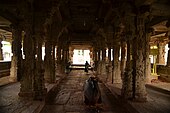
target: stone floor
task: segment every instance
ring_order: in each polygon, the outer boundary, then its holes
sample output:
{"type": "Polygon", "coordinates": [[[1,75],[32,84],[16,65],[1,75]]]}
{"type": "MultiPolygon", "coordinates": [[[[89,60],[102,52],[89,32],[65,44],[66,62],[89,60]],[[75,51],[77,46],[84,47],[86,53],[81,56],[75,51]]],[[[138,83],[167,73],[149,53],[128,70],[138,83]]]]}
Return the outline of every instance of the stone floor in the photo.
{"type": "MultiPolygon", "coordinates": [[[[170,87],[170,83],[167,83],[159,81],[155,82],[151,84],[147,84],[148,100],[149,101],[144,103],[132,102],[133,101],[124,102],[120,101],[120,94],[121,84],[113,84],[109,83],[105,84],[99,83],[100,88],[102,93],[102,100],[103,100],[102,104],[100,104],[94,107],[95,106],[86,106],[83,102],[84,98],[83,97],[83,89],[82,89],[84,81],[93,73],[86,74],[83,72],[79,70],[80,71],[75,71],[71,72],[69,76],[61,81],[61,84],[60,84],[56,86],[56,84],[46,84],[47,90],[48,88],[49,93],[45,101],[34,101],[29,99],[25,99],[18,97],[18,94],[20,86],[19,82],[15,83],[8,84],[10,82],[4,82],[5,79],[9,79],[7,77],[2,79],[0,79],[0,113],[40,113],[38,112],[45,113],[170,113],[170,87]],[[49,90],[52,89],[53,87],[53,90],[49,90]]],[[[60,80],[60,78],[57,79],[60,80]]]]}
{"type": "Polygon", "coordinates": [[[89,76],[91,74],[86,74],[82,72],[82,73],[73,72],[64,80],[63,80],[52,94],[54,95],[52,96],[51,94],[50,96],[46,101],[45,106],[41,112],[42,113],[48,113],[46,112],[55,113],[130,113],[130,111],[123,106],[112,94],[104,84],[100,83],[99,82],[100,89],[102,93],[102,104],[99,104],[95,106],[88,106],[84,104],[83,85],[85,81],[89,76]],[[52,97],[54,98],[51,98],[52,97]]]}

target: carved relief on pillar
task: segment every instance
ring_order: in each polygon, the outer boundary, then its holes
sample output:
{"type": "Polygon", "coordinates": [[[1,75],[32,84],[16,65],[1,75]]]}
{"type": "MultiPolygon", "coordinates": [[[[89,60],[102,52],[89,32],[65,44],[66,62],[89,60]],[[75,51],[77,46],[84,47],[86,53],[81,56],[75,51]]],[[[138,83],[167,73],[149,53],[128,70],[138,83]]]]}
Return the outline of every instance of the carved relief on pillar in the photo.
{"type": "Polygon", "coordinates": [[[131,55],[131,43],[130,42],[132,41],[128,40],[127,43],[127,58],[125,70],[123,77],[124,76],[122,79],[122,84],[123,82],[121,92],[121,96],[126,99],[132,98],[132,91],[133,93],[132,88],[132,70],[133,72],[131,57],[130,59],[131,55]]]}
{"type": "Polygon", "coordinates": [[[165,65],[165,46],[166,44],[160,42],[158,45],[158,51],[157,62],[156,60],[157,64],[164,65],[165,65]]]}
{"type": "Polygon", "coordinates": [[[145,29],[145,18],[143,16],[139,15],[138,14],[136,18],[137,26],[136,31],[137,36],[136,37],[133,41],[133,70],[134,68],[133,73],[133,98],[139,101],[146,101],[147,98],[146,97],[147,93],[146,92],[145,84],[146,80],[145,71],[145,56],[144,56],[146,51],[145,50],[145,42],[144,44],[146,37],[145,32],[146,34],[145,29]],[[142,41],[143,43],[141,43],[142,41]]]}

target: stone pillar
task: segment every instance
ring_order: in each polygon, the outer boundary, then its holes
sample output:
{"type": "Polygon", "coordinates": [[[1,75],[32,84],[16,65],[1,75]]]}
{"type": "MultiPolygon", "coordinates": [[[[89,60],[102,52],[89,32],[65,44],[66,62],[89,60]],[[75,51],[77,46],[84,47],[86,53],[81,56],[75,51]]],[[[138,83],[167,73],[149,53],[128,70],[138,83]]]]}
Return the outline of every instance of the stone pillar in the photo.
{"type": "Polygon", "coordinates": [[[57,48],[57,62],[56,66],[57,64],[56,69],[56,75],[59,76],[61,75],[61,47],[59,45],[57,48]]]}
{"type": "Polygon", "coordinates": [[[2,39],[0,37],[0,60],[3,60],[3,56],[2,43],[2,39]]]}
{"type": "Polygon", "coordinates": [[[23,71],[21,81],[20,80],[21,85],[20,92],[19,91],[19,96],[24,97],[33,97],[33,84],[32,80],[34,76],[35,72],[35,49],[34,45],[35,46],[32,29],[32,25],[31,21],[29,24],[29,19],[28,21],[27,19],[28,23],[26,23],[25,30],[25,35],[23,43],[23,52],[25,56],[25,58],[23,64],[22,73],[23,71]]]}
{"type": "Polygon", "coordinates": [[[158,52],[159,52],[157,56],[157,60],[156,63],[160,65],[165,65],[165,56],[164,58],[165,54],[165,44],[160,42],[158,45],[158,52]]]}
{"type": "Polygon", "coordinates": [[[102,49],[102,61],[106,61],[106,49],[104,49],[106,48],[102,49]]]}
{"type": "Polygon", "coordinates": [[[102,59],[100,63],[101,67],[100,65],[100,70],[101,78],[104,79],[102,80],[106,82],[107,80],[107,75],[106,62],[106,49],[104,47],[102,50],[102,59]]]}
{"type": "Polygon", "coordinates": [[[121,43],[121,60],[120,67],[121,75],[121,79],[123,79],[124,75],[123,77],[124,73],[125,66],[126,64],[125,65],[126,62],[126,58],[125,60],[126,52],[126,43],[127,42],[123,41],[121,43]]]}
{"type": "Polygon", "coordinates": [[[36,100],[40,100],[44,99],[45,93],[46,95],[47,89],[45,88],[44,73],[43,65],[42,56],[42,46],[43,40],[41,36],[42,35],[38,35],[37,37],[36,35],[37,43],[37,50],[36,54],[37,52],[36,65],[36,69],[33,83],[34,87],[34,99],[36,100]]]}
{"type": "Polygon", "coordinates": [[[145,33],[146,33],[145,30],[145,21],[144,17],[140,16],[142,15],[137,15],[136,20],[137,26],[136,24],[137,29],[136,27],[136,33],[137,35],[135,39],[134,37],[133,44],[133,57],[132,55],[133,59],[133,98],[137,100],[138,101],[146,101],[147,98],[146,97],[147,95],[145,85],[146,81],[145,70],[144,72],[145,61],[144,63],[145,57],[144,59],[145,51],[145,42],[144,44],[146,36],[145,33]]]}
{"type": "Polygon", "coordinates": [[[127,58],[125,70],[123,77],[124,76],[122,80],[122,84],[121,95],[123,98],[128,99],[132,98],[132,73],[133,69],[132,69],[131,54],[131,42],[130,44],[131,40],[128,40],[127,43],[127,58]]]}
{"type": "Polygon", "coordinates": [[[108,60],[111,61],[111,47],[109,47],[108,50],[108,60]]]}
{"type": "Polygon", "coordinates": [[[50,40],[48,38],[47,41],[45,43],[45,51],[44,66],[45,71],[44,75],[45,81],[50,83],[53,82],[52,79],[53,74],[53,70],[52,66],[53,68],[52,63],[52,44],[50,40]]]}
{"type": "Polygon", "coordinates": [[[151,72],[151,64],[149,56],[150,54],[150,45],[149,45],[151,33],[152,33],[149,28],[146,34],[146,35],[145,48],[146,46],[145,53],[145,69],[146,83],[151,83],[151,77],[152,79],[151,75],[152,77],[151,72]]]}
{"type": "Polygon", "coordinates": [[[114,59],[113,63],[114,61],[113,68],[113,74],[112,72],[113,76],[113,83],[121,83],[121,78],[120,71],[120,67],[119,56],[120,46],[115,46],[114,49],[114,54],[113,58],[114,56],[113,61],[114,59]]]}
{"type": "Polygon", "coordinates": [[[168,46],[169,50],[168,51],[167,64],[167,65],[165,66],[170,67],[170,43],[169,41],[168,46]]]}
{"type": "Polygon", "coordinates": [[[93,58],[94,62],[94,68],[93,66],[95,72],[97,69],[97,62],[98,64],[97,56],[97,52],[96,47],[93,51],[94,55],[93,56],[94,60],[93,58]]]}
{"type": "Polygon", "coordinates": [[[21,79],[22,71],[21,73],[22,69],[21,68],[22,54],[21,47],[22,49],[21,41],[22,43],[21,39],[22,41],[22,32],[21,28],[13,26],[12,27],[12,52],[13,54],[11,63],[10,76],[9,81],[14,82],[18,81],[21,79]]]}
{"type": "Polygon", "coordinates": [[[112,76],[112,68],[111,55],[111,47],[109,47],[108,50],[108,74],[107,81],[110,82],[111,82],[112,76]]]}
{"type": "Polygon", "coordinates": [[[99,48],[98,53],[98,57],[97,70],[97,75],[100,75],[101,73],[101,67],[102,69],[101,62],[101,58],[100,60],[101,56],[101,50],[99,48]]]}
{"type": "Polygon", "coordinates": [[[101,53],[101,50],[99,48],[98,53],[98,61],[102,60],[100,59],[101,55],[100,57],[101,53]]]}
{"type": "Polygon", "coordinates": [[[55,62],[56,64],[55,57],[55,45],[56,47],[55,43],[53,43],[52,48],[52,78],[51,78],[53,83],[54,81],[55,83],[56,78],[55,73],[55,62]]]}
{"type": "Polygon", "coordinates": [[[74,52],[72,51],[75,49],[71,48],[69,51],[69,59],[72,61],[70,61],[72,65],[73,61],[73,56],[74,52]]]}

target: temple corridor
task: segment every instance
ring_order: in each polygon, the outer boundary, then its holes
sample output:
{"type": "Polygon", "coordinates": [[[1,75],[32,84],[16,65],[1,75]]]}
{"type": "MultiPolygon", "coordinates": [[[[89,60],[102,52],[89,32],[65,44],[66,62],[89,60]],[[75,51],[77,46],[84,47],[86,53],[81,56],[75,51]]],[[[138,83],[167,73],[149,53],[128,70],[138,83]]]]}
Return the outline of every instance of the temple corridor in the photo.
{"type": "MultiPolygon", "coordinates": [[[[169,107],[170,81],[170,0],[0,0],[0,109],[0,113],[34,113],[56,112],[66,112],[70,113],[75,112],[83,112],[124,113],[144,112],[148,113],[170,113],[169,107]],[[98,77],[100,81],[99,85],[102,92],[103,103],[95,108],[86,107],[83,103],[82,88],[83,82],[91,75],[98,77]],[[89,75],[84,73],[83,69],[89,70],[89,75]]],[[[91,97],[89,94],[86,98],[91,97]]]]}
{"type": "Polygon", "coordinates": [[[83,71],[80,70],[76,71],[76,70],[72,72],[71,71],[70,75],[65,78],[58,87],[56,87],[54,92],[48,97],[50,98],[49,100],[47,96],[46,104],[43,109],[41,113],[48,113],[46,112],[55,113],[97,113],[130,113],[124,106],[123,108],[123,104],[121,105],[118,101],[112,94],[104,85],[103,83],[99,83],[100,89],[102,93],[102,104],[97,104],[99,105],[89,107],[87,104],[86,106],[84,102],[83,87],[85,80],[87,80],[89,76],[92,76],[92,72],[91,74],[87,74],[83,71]],[[56,96],[51,96],[54,95],[56,96]]]}

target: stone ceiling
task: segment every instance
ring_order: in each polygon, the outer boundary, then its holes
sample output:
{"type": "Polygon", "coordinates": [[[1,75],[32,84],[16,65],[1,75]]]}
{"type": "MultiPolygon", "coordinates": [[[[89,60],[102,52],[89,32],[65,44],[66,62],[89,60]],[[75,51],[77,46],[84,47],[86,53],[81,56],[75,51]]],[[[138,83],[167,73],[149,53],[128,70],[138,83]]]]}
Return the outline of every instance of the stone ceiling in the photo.
{"type": "MultiPolygon", "coordinates": [[[[121,18],[121,16],[120,16],[122,12],[127,10],[127,12],[131,10],[127,7],[126,6],[125,1],[129,4],[134,5],[137,7],[146,7],[145,10],[149,6],[151,14],[151,20],[149,24],[151,25],[154,30],[152,36],[154,36],[153,40],[155,40],[155,36],[159,36],[160,34],[165,35],[167,35],[168,30],[167,25],[168,20],[170,20],[170,1],[168,0],[48,0],[44,1],[40,0],[16,0],[14,3],[14,0],[1,0],[0,3],[0,29],[1,37],[3,36],[9,38],[10,38],[10,34],[11,30],[10,25],[12,23],[16,23],[23,20],[25,17],[23,9],[24,9],[23,3],[34,3],[35,8],[34,11],[37,17],[37,22],[41,20],[42,18],[47,22],[51,15],[57,15],[55,16],[57,17],[53,16],[53,21],[55,26],[61,26],[62,28],[64,22],[66,25],[64,24],[65,28],[71,37],[70,40],[71,42],[76,44],[86,42],[84,43],[88,43],[92,42],[94,36],[98,32],[100,28],[109,25],[113,25],[113,26],[118,23],[118,22],[121,18]],[[57,14],[53,13],[53,7],[55,10],[56,6],[58,9],[56,10],[58,10],[57,14]],[[58,25],[61,21],[62,25],[58,25]],[[3,31],[6,30],[6,33],[3,31]]],[[[59,32],[61,30],[60,29],[54,27],[56,31],[56,28],[59,32]]],[[[132,10],[135,12],[134,8],[132,10]]],[[[40,25],[43,23],[39,23],[40,25]]]]}

